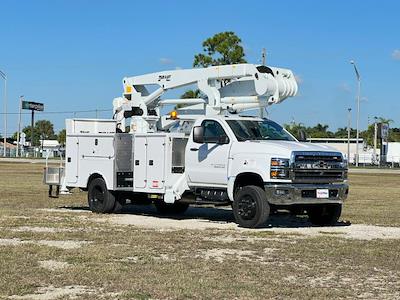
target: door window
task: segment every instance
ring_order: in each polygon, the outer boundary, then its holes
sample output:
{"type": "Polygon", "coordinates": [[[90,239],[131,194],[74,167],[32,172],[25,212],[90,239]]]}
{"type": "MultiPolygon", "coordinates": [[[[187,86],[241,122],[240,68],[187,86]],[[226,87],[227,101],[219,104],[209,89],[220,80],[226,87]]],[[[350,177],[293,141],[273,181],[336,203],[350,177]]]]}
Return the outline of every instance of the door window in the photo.
{"type": "Polygon", "coordinates": [[[227,137],[227,135],[219,122],[212,120],[204,120],[202,123],[202,127],[204,127],[204,141],[206,142],[213,143],[217,143],[221,138],[222,137],[227,137]]]}

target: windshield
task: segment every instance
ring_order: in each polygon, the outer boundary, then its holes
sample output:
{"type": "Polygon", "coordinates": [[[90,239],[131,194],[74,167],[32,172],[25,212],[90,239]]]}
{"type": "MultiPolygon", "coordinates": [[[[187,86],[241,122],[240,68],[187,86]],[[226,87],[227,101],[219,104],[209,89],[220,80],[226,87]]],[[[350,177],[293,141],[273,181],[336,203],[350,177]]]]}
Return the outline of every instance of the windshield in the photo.
{"type": "Polygon", "coordinates": [[[283,127],[276,123],[270,120],[227,120],[228,124],[234,133],[238,141],[255,140],[274,140],[291,141],[295,141],[295,139],[283,129],[283,127]]]}

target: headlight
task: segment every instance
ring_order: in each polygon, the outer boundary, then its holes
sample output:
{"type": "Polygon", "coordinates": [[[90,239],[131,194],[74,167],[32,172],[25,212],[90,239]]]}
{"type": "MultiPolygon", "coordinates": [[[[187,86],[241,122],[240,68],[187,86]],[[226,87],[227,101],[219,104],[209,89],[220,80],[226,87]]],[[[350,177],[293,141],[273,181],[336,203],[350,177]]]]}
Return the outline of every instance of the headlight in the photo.
{"type": "Polygon", "coordinates": [[[271,158],[271,163],[270,168],[271,166],[270,173],[270,178],[273,179],[288,179],[289,177],[289,159],[279,158],[271,158]]]}

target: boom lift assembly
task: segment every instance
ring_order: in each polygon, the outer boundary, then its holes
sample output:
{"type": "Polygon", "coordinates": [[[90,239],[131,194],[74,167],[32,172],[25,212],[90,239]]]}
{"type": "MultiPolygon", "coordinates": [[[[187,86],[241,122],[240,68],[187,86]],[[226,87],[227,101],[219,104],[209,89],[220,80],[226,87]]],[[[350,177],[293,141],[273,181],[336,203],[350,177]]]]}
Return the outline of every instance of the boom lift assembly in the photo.
{"type": "Polygon", "coordinates": [[[299,142],[279,125],[271,120],[254,117],[243,117],[238,114],[249,109],[262,109],[296,95],[298,87],[292,72],[287,69],[247,64],[239,64],[180,70],[167,71],[123,78],[124,94],[113,101],[114,112],[112,120],[96,119],[66,119],[67,134],[65,170],[46,168],[45,183],[61,185],[61,192],[65,193],[74,188],[87,189],[89,208],[95,212],[106,213],[119,211],[127,201],[154,203],[160,213],[183,213],[190,204],[232,205],[236,221],[241,227],[256,227],[262,225],[267,220],[271,207],[275,209],[283,208],[298,212],[307,212],[312,222],[316,224],[328,224],[336,222],[340,216],[342,203],[348,197],[347,164],[342,155],[328,148],[299,142]],[[164,92],[185,86],[197,86],[202,97],[189,99],[161,99],[164,92]],[[162,115],[163,107],[170,105],[184,106],[166,115],[162,115]]]}

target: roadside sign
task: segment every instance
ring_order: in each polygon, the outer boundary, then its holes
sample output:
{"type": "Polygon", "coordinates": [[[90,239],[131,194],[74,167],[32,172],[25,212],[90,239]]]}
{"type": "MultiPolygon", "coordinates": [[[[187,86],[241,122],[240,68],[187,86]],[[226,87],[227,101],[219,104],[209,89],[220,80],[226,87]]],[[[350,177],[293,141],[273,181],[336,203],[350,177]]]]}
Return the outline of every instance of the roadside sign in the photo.
{"type": "Polygon", "coordinates": [[[22,109],[38,111],[44,111],[44,104],[42,103],[33,102],[29,101],[22,101],[22,109]]]}
{"type": "Polygon", "coordinates": [[[380,138],[386,141],[388,139],[389,133],[389,124],[385,123],[378,123],[378,138],[380,138]]]}

